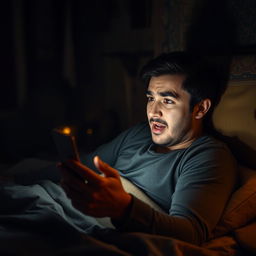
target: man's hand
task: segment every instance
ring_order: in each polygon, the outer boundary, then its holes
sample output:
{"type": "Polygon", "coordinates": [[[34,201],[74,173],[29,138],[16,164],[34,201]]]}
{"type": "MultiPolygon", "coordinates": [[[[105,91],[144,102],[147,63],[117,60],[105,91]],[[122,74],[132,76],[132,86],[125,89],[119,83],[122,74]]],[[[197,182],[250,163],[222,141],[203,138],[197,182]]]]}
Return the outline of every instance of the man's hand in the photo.
{"type": "Polygon", "coordinates": [[[85,214],[96,217],[105,217],[107,216],[116,219],[122,219],[128,209],[132,199],[131,195],[126,192],[123,187],[120,178],[118,171],[104,162],[97,156],[94,159],[94,163],[98,170],[105,174],[102,176],[96,173],[86,166],[75,160],[69,160],[64,163],[59,165],[62,175],[61,184],[67,195],[71,200],[74,206],[85,214]]]}

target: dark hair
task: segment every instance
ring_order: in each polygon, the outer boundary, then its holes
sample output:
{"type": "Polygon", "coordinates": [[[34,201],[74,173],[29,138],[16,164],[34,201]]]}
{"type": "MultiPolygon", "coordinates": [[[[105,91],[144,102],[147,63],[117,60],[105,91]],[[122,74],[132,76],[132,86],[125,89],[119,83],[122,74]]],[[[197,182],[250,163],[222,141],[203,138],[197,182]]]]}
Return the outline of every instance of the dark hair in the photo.
{"type": "Polygon", "coordinates": [[[222,95],[225,89],[227,78],[224,74],[226,71],[223,74],[224,69],[220,68],[216,63],[210,61],[209,57],[194,54],[185,52],[177,52],[173,53],[165,53],[149,61],[142,69],[140,73],[140,77],[147,87],[151,78],[159,76],[168,74],[173,75],[184,75],[185,77],[182,85],[183,89],[189,93],[191,97],[190,102],[190,110],[192,111],[195,105],[204,99],[209,98],[212,104],[210,111],[206,115],[205,119],[211,119],[211,115],[215,107],[219,102],[222,95]]]}

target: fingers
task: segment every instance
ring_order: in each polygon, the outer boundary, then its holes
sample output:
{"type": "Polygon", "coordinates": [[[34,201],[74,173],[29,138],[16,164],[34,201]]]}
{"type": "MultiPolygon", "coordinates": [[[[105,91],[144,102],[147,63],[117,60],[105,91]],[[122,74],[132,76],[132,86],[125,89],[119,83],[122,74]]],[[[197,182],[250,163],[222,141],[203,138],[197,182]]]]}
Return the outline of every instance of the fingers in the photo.
{"type": "MultiPolygon", "coordinates": [[[[74,160],[69,160],[64,163],[64,166],[66,166],[73,171],[80,177],[84,180],[88,180],[88,183],[101,185],[100,184],[103,182],[104,178],[86,166],[79,162],[74,160]]],[[[106,177],[110,177],[119,178],[119,174],[118,171],[113,168],[106,163],[101,160],[97,155],[95,158],[94,156],[94,163],[98,170],[105,174],[106,177]]]]}
{"type": "Polygon", "coordinates": [[[89,192],[90,189],[92,184],[85,187],[85,182],[82,178],[77,176],[72,170],[68,170],[65,166],[60,166],[60,170],[62,175],[61,183],[62,187],[68,187],[76,191],[80,192],[84,191],[89,192]]]}
{"type": "MultiPolygon", "coordinates": [[[[76,208],[84,213],[87,213],[87,210],[91,208],[92,201],[90,197],[85,194],[81,194],[81,193],[76,191],[72,189],[68,186],[64,184],[62,184],[62,186],[68,198],[72,199],[71,200],[72,205],[76,208]]],[[[89,193],[88,194],[89,196],[89,193]]]]}
{"type": "Polygon", "coordinates": [[[102,177],[94,171],[89,168],[81,163],[77,161],[73,160],[69,160],[64,163],[64,164],[70,171],[75,173],[79,177],[83,180],[87,180],[88,182],[88,184],[95,185],[100,185],[102,182],[104,178],[105,177],[102,177]]]}
{"type": "Polygon", "coordinates": [[[102,161],[99,157],[95,157],[94,160],[95,166],[106,176],[101,176],[89,168],[79,162],[72,160],[66,162],[59,166],[61,171],[62,177],[61,184],[67,195],[71,200],[73,206],[88,215],[102,217],[106,216],[115,217],[121,216],[127,207],[130,197],[123,188],[118,171],[114,169],[106,163],[102,161]],[[88,180],[88,184],[85,184],[84,180],[88,180]]]}
{"type": "Polygon", "coordinates": [[[119,174],[116,169],[113,168],[106,163],[102,161],[99,157],[100,156],[95,156],[94,159],[94,163],[98,170],[99,170],[104,173],[107,177],[112,177],[119,178],[119,174]]]}

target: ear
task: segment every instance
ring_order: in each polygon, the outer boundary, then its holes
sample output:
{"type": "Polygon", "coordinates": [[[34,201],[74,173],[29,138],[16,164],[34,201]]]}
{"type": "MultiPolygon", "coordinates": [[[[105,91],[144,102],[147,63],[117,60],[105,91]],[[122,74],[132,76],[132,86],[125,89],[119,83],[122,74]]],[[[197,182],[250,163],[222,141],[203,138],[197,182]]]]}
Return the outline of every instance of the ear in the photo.
{"type": "Polygon", "coordinates": [[[211,100],[207,98],[203,100],[196,105],[194,109],[194,115],[195,119],[199,119],[203,118],[210,108],[211,106],[211,100]]]}

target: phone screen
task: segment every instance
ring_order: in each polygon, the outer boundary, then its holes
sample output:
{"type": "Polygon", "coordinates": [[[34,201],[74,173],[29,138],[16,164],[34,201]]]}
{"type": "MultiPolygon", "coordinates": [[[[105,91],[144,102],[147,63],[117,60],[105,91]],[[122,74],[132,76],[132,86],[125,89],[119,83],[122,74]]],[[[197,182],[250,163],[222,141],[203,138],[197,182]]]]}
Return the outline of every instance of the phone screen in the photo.
{"type": "Polygon", "coordinates": [[[67,127],[63,127],[65,128],[58,128],[53,130],[52,133],[53,139],[55,143],[57,150],[58,153],[61,161],[63,162],[69,159],[73,159],[79,161],[80,161],[80,158],[78,152],[75,136],[71,134],[71,129],[67,127]]]}

